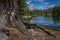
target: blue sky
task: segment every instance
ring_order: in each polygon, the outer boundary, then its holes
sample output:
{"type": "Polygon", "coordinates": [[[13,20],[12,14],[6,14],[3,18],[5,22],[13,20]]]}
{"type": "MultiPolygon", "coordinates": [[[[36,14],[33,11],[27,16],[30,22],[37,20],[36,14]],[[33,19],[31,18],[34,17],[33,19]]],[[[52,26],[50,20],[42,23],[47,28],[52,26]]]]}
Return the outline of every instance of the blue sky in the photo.
{"type": "Polygon", "coordinates": [[[27,6],[28,4],[29,9],[33,10],[34,9],[42,10],[45,9],[52,8],[52,7],[60,5],[60,0],[26,0],[27,6]]]}

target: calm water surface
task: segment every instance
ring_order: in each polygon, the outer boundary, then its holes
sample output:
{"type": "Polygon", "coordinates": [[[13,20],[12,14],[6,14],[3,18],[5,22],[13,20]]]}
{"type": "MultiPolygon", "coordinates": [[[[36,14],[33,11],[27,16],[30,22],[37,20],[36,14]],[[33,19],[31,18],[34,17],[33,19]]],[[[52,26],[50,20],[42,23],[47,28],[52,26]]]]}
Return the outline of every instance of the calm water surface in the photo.
{"type": "Polygon", "coordinates": [[[59,23],[56,19],[56,22],[54,22],[52,17],[51,16],[49,17],[41,16],[37,16],[30,20],[30,23],[35,24],[41,26],[46,26],[54,28],[60,28],[60,20],[59,23]]]}

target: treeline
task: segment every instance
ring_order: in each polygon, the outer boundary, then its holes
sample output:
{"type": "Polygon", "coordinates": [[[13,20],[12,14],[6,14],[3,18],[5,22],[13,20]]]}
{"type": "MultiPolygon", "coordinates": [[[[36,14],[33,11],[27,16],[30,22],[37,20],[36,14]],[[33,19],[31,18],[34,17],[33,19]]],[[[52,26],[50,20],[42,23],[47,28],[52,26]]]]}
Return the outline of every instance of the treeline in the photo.
{"type": "Polygon", "coordinates": [[[49,16],[60,16],[60,6],[55,6],[55,7],[42,10],[33,10],[31,11],[30,9],[30,14],[33,15],[38,15],[49,16]]]}
{"type": "Polygon", "coordinates": [[[28,7],[25,11],[27,12],[23,15],[29,15],[34,16],[36,15],[39,16],[37,15],[41,16],[39,15],[48,16],[55,16],[53,15],[58,16],[60,15],[60,6],[54,6],[56,7],[46,9],[44,10],[29,10],[28,7]]]}

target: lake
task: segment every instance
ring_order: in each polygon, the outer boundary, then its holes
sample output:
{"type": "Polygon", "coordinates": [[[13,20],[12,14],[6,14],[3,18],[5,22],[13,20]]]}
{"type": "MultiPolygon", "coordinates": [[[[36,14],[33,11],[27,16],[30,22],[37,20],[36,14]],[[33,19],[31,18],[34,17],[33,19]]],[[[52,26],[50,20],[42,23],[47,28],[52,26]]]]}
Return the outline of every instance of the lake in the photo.
{"type": "Polygon", "coordinates": [[[30,20],[30,21],[31,24],[35,24],[41,26],[47,26],[53,28],[60,28],[60,20],[58,21],[57,19],[55,22],[51,16],[44,17],[46,16],[36,16],[34,17],[30,20]]]}

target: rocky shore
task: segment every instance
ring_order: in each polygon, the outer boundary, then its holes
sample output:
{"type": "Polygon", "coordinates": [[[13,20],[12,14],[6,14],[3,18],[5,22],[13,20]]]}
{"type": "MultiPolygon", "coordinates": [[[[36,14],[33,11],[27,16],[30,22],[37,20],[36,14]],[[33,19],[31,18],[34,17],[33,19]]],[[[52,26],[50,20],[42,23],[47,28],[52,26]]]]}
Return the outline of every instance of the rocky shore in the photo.
{"type": "Polygon", "coordinates": [[[55,37],[51,36],[46,33],[40,29],[39,28],[35,28],[27,29],[28,33],[29,33],[33,36],[35,37],[31,38],[27,36],[21,32],[16,28],[12,27],[10,27],[9,30],[10,30],[9,35],[8,37],[5,33],[0,32],[0,40],[60,40],[60,31],[52,30],[48,29],[44,29],[46,30],[55,36],[57,37],[55,37]]]}

